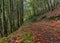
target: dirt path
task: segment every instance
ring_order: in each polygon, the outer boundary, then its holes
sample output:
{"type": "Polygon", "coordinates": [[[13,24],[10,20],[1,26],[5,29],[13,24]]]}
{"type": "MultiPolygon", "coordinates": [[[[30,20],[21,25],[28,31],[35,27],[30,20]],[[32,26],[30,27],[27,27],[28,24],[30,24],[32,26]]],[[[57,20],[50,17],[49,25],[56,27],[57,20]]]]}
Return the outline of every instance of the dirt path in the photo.
{"type": "Polygon", "coordinates": [[[32,43],[39,43],[37,42],[44,43],[60,43],[60,21],[48,21],[50,22],[44,21],[40,21],[42,22],[38,22],[34,23],[24,26],[11,35],[12,36],[17,36],[22,34],[22,32],[20,31],[24,31],[25,32],[29,30],[32,30],[33,34],[33,36],[34,42],[32,43]],[[22,29],[23,30],[21,30],[21,29],[22,29]]]}

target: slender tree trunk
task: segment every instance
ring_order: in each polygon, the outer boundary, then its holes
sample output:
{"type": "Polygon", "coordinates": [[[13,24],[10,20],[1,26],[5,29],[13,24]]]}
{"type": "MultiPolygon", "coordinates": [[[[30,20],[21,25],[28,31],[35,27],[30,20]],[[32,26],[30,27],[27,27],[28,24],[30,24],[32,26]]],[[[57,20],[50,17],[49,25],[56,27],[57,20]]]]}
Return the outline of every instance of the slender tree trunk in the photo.
{"type": "Polygon", "coordinates": [[[19,16],[20,18],[18,10],[19,9],[18,6],[18,0],[17,2],[17,9],[16,7],[17,15],[17,26],[19,29],[20,25],[20,21],[18,20],[20,20],[19,16]]]}
{"type": "Polygon", "coordinates": [[[2,37],[3,36],[2,31],[2,22],[1,18],[2,10],[2,0],[0,0],[0,37],[2,37]]]}
{"type": "Polygon", "coordinates": [[[2,30],[3,36],[7,36],[7,33],[6,35],[7,32],[6,26],[5,22],[6,24],[5,15],[5,6],[4,8],[5,4],[4,6],[4,0],[2,0],[2,26],[3,32],[2,30]]]}
{"type": "Polygon", "coordinates": [[[20,27],[23,23],[23,0],[20,0],[20,27]]]}
{"type": "Polygon", "coordinates": [[[12,34],[13,30],[13,15],[12,10],[13,12],[12,8],[13,10],[12,5],[12,0],[9,0],[9,18],[11,30],[10,30],[12,34]]]}

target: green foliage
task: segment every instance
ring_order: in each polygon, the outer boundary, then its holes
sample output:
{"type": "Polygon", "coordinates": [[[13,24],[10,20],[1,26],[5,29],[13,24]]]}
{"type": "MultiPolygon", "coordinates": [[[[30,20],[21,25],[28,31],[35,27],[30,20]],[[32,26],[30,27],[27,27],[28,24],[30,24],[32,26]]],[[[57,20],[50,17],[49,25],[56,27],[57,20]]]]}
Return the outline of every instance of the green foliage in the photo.
{"type": "Polygon", "coordinates": [[[0,43],[9,43],[8,39],[6,38],[1,38],[0,41],[0,43]]]}
{"type": "MultiPolygon", "coordinates": [[[[32,38],[31,35],[32,37],[32,32],[30,31],[26,32],[24,32],[23,35],[23,40],[20,42],[15,42],[18,43],[31,43],[32,42],[32,38]]],[[[1,38],[0,41],[0,43],[11,43],[7,40],[10,40],[6,38],[1,38]]]]}
{"type": "Polygon", "coordinates": [[[32,33],[30,30],[29,32],[25,32],[23,36],[24,40],[21,42],[19,43],[31,43],[32,41],[32,37],[31,39],[32,33]]]}

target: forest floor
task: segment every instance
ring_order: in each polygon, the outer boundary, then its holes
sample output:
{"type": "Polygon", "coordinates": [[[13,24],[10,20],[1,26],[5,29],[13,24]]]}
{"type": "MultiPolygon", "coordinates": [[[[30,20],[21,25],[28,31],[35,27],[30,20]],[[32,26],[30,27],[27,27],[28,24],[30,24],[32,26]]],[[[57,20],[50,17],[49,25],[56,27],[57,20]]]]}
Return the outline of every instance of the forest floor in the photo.
{"type": "Polygon", "coordinates": [[[60,20],[54,21],[53,19],[52,21],[40,21],[41,22],[31,23],[25,26],[23,26],[20,29],[8,36],[8,39],[10,41],[10,43],[16,43],[16,42],[19,42],[19,43],[60,43],[60,20]],[[32,38],[32,39],[31,39],[32,38]],[[31,41],[32,40],[32,41],[31,41]]]}
{"type": "MultiPolygon", "coordinates": [[[[31,23],[21,27],[21,28],[7,37],[0,40],[0,43],[60,43],[60,20],[53,20],[47,21],[41,20],[43,21],[34,22],[36,23],[31,23]]],[[[52,10],[52,14],[55,13],[53,14],[57,13],[55,14],[60,14],[60,6],[59,8],[54,10],[53,12],[52,10]],[[56,10],[56,11],[55,12],[55,10],[56,10]]],[[[49,14],[49,13],[48,12],[48,14],[49,14]]]]}

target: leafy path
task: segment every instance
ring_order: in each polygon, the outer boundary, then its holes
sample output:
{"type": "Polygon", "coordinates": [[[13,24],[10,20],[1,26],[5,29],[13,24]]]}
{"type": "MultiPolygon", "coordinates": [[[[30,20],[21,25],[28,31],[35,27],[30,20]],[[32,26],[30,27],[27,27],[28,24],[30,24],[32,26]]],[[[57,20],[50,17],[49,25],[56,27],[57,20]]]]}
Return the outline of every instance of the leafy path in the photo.
{"type": "MultiPolygon", "coordinates": [[[[60,43],[60,21],[48,21],[50,22],[46,21],[40,21],[42,22],[38,22],[34,23],[24,26],[12,34],[8,37],[10,39],[14,37],[21,36],[22,38],[22,33],[23,35],[26,31],[27,32],[31,31],[32,33],[33,34],[29,37],[31,38],[31,36],[33,41],[29,43],[60,43]]],[[[30,34],[30,33],[29,32],[29,34],[30,34]]]]}

